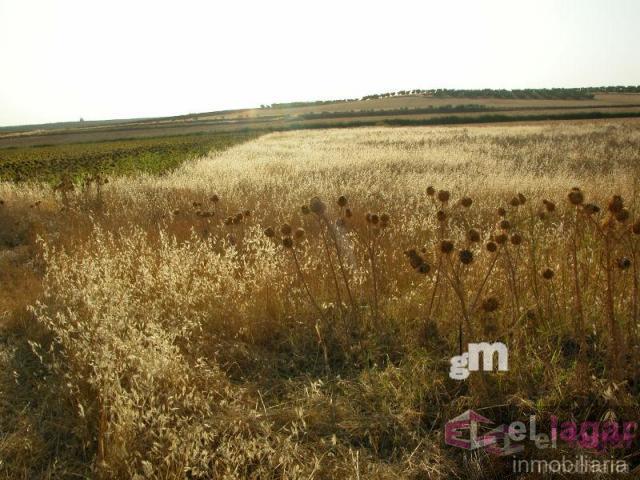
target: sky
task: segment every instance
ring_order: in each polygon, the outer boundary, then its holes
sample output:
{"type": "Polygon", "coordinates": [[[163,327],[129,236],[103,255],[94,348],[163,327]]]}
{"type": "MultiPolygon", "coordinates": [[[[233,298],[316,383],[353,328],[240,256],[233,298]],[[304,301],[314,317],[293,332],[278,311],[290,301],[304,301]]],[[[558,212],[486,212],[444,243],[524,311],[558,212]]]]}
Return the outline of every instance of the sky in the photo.
{"type": "Polygon", "coordinates": [[[640,0],[429,0],[411,1],[257,0],[0,0],[0,126],[65,121],[161,116],[250,107],[277,102],[360,97],[367,94],[418,88],[534,88],[640,84],[640,0]]]}

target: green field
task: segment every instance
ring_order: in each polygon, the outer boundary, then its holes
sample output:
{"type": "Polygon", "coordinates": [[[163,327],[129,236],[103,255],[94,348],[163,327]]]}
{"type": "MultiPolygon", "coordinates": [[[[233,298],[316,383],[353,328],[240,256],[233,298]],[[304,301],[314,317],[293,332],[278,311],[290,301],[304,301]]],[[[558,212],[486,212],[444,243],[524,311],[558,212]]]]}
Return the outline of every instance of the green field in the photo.
{"type": "Polygon", "coordinates": [[[162,173],[173,169],[187,159],[206,155],[211,151],[220,150],[255,137],[255,133],[209,133],[162,137],[98,142],[26,147],[12,147],[0,149],[0,181],[22,181],[26,180],[55,181],[67,174],[77,179],[90,174],[107,174],[124,175],[139,172],[154,174],[162,173]]]}

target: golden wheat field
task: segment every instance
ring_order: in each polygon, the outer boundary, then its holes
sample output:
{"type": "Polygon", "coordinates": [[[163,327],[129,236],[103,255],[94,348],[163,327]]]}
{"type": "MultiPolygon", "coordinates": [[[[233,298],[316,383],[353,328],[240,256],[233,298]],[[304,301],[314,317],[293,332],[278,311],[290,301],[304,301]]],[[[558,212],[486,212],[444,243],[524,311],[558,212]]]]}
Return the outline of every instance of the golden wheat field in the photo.
{"type": "MultiPolygon", "coordinates": [[[[509,479],[509,464],[488,455],[453,449],[443,442],[443,424],[468,409],[481,410],[497,422],[535,415],[546,426],[552,415],[578,420],[635,419],[640,411],[639,273],[640,247],[640,120],[614,120],[479,126],[339,129],[272,133],[185,164],[169,174],[87,179],[82,185],[65,180],[54,188],[38,184],[0,183],[0,285],[0,401],[0,473],[3,478],[268,479],[509,479]],[[473,376],[463,383],[449,378],[449,360],[464,342],[501,341],[510,347],[510,372],[473,376]]],[[[534,453],[550,459],[576,449],[566,446],[534,453]]],[[[636,467],[640,459],[636,450],[614,452],[636,467]]]]}

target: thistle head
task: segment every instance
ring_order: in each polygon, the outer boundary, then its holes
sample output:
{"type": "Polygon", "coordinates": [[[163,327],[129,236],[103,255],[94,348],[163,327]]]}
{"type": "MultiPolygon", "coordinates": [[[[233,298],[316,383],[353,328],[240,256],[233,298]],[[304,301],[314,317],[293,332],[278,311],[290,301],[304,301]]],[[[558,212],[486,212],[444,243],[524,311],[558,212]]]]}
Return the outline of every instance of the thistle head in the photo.
{"type": "Polygon", "coordinates": [[[599,213],[600,209],[596,204],[590,203],[588,203],[583,205],[583,210],[587,215],[591,215],[599,213]]]}
{"type": "Polygon", "coordinates": [[[269,238],[273,238],[275,235],[275,230],[271,227],[267,227],[263,232],[265,236],[269,238]]]}
{"type": "Polygon", "coordinates": [[[609,201],[608,204],[608,209],[612,214],[616,214],[621,211],[622,211],[624,207],[624,203],[622,197],[619,195],[613,195],[609,201]]]}
{"type": "Polygon", "coordinates": [[[568,199],[571,204],[576,206],[581,205],[584,201],[584,195],[581,190],[577,187],[573,187],[571,191],[570,191],[568,195],[568,199]]]}
{"type": "Polygon", "coordinates": [[[322,200],[318,197],[315,197],[311,199],[309,203],[309,207],[310,211],[319,216],[323,216],[326,211],[326,206],[322,200]]]}
{"type": "Polygon", "coordinates": [[[293,240],[291,237],[287,236],[286,236],[282,238],[282,244],[284,248],[289,249],[293,248],[293,240]]]}
{"type": "Polygon", "coordinates": [[[551,213],[555,211],[556,207],[555,203],[551,201],[545,199],[544,201],[543,199],[543,203],[547,212],[551,213]]]}
{"type": "Polygon", "coordinates": [[[483,300],[483,301],[481,305],[481,308],[484,312],[489,313],[496,311],[499,307],[499,303],[497,299],[494,297],[488,297],[483,300]]]}
{"type": "Polygon", "coordinates": [[[508,239],[508,238],[507,234],[503,233],[499,233],[501,234],[496,235],[494,239],[495,241],[498,245],[502,245],[506,243],[508,239]]]}
{"type": "Polygon", "coordinates": [[[464,197],[460,200],[460,203],[463,207],[468,208],[472,206],[473,200],[469,197],[464,197]]]}
{"type": "Polygon", "coordinates": [[[347,200],[346,196],[342,195],[338,198],[337,202],[338,206],[343,207],[345,207],[347,204],[347,200]]]}
{"type": "Polygon", "coordinates": [[[521,235],[519,233],[515,233],[511,236],[510,240],[513,245],[517,246],[521,244],[523,240],[521,235]]]}
{"type": "Polygon", "coordinates": [[[445,240],[441,241],[439,246],[440,250],[441,253],[445,254],[449,254],[453,251],[454,247],[454,245],[452,241],[448,240],[445,240]]]}
{"type": "Polygon", "coordinates": [[[621,210],[615,213],[615,217],[618,222],[623,223],[627,222],[630,217],[630,213],[626,208],[622,208],[621,210]]]}
{"type": "Polygon", "coordinates": [[[479,242],[481,237],[479,232],[475,229],[470,229],[467,233],[467,240],[474,243],[479,242]]]}
{"type": "Polygon", "coordinates": [[[292,232],[292,228],[289,224],[285,223],[280,228],[280,233],[284,236],[290,236],[292,232]]]}
{"type": "Polygon", "coordinates": [[[462,264],[467,265],[471,264],[472,263],[474,258],[472,250],[464,249],[459,252],[459,259],[462,264]]]}
{"type": "Polygon", "coordinates": [[[555,274],[553,270],[549,268],[546,268],[542,273],[542,277],[547,280],[551,280],[554,276],[555,274]]]}
{"type": "Polygon", "coordinates": [[[622,270],[627,270],[631,265],[631,261],[628,257],[623,257],[618,259],[617,264],[619,269],[622,270]]]}
{"type": "Polygon", "coordinates": [[[492,253],[496,252],[498,247],[496,243],[492,241],[490,241],[486,244],[485,248],[491,253],[492,253]]]}
{"type": "Polygon", "coordinates": [[[445,203],[450,199],[450,192],[446,190],[439,190],[437,194],[437,197],[440,202],[445,203]]]}
{"type": "Polygon", "coordinates": [[[505,230],[505,231],[510,229],[511,228],[511,224],[508,220],[504,219],[500,221],[499,224],[500,229],[505,230]]]}
{"type": "Polygon", "coordinates": [[[428,186],[426,190],[427,195],[433,197],[435,194],[435,188],[432,186],[428,186]]]}

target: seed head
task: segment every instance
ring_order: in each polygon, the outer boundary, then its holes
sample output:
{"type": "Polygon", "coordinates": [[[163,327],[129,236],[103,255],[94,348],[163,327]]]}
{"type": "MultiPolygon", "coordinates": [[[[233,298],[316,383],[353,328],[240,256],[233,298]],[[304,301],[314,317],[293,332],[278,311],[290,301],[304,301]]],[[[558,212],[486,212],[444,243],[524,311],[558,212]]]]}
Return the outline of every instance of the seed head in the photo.
{"type": "Polygon", "coordinates": [[[439,223],[440,222],[445,222],[447,218],[447,215],[445,211],[441,210],[440,210],[436,213],[436,217],[439,223]]]}
{"type": "Polygon", "coordinates": [[[473,261],[474,255],[473,257],[473,252],[467,249],[466,249],[459,251],[459,259],[462,264],[467,265],[471,264],[473,261]]]}
{"type": "Polygon", "coordinates": [[[538,218],[543,221],[546,220],[547,216],[547,212],[540,210],[537,214],[538,218]]]}
{"type": "Polygon", "coordinates": [[[502,207],[499,207],[497,210],[497,214],[502,217],[506,216],[506,209],[502,207]]]}
{"type": "Polygon", "coordinates": [[[340,207],[345,207],[347,204],[347,198],[343,195],[338,198],[337,203],[340,207]]]}
{"type": "Polygon", "coordinates": [[[463,207],[468,208],[472,205],[473,201],[470,197],[463,197],[460,201],[460,203],[463,207]]]}
{"type": "Polygon", "coordinates": [[[580,189],[576,187],[575,187],[569,192],[568,197],[568,199],[570,203],[577,206],[582,204],[584,201],[584,196],[580,189]]]}
{"type": "Polygon", "coordinates": [[[381,225],[382,227],[386,227],[389,223],[390,222],[390,218],[389,214],[385,213],[382,213],[380,216],[381,225]]]}
{"type": "Polygon", "coordinates": [[[345,216],[346,218],[350,218],[352,217],[352,213],[351,209],[347,208],[345,211],[345,216]]]}
{"type": "Polygon", "coordinates": [[[492,253],[496,252],[498,247],[496,243],[492,241],[491,241],[487,243],[486,246],[487,251],[491,252],[492,253]]]}
{"type": "Polygon", "coordinates": [[[549,212],[550,213],[555,211],[556,207],[555,203],[545,199],[544,201],[543,199],[543,203],[548,213],[549,212]]]}
{"type": "Polygon", "coordinates": [[[454,243],[449,240],[444,240],[440,242],[440,251],[444,254],[449,254],[453,251],[454,247],[454,243]]]}
{"type": "Polygon", "coordinates": [[[512,244],[517,246],[521,244],[523,239],[521,235],[517,233],[515,233],[511,236],[511,240],[510,238],[512,244]]]}
{"type": "Polygon", "coordinates": [[[287,236],[282,238],[282,244],[285,248],[290,249],[293,247],[293,240],[291,237],[287,236]]]}
{"type": "Polygon", "coordinates": [[[217,203],[219,202],[219,198],[217,194],[213,194],[210,198],[210,201],[213,203],[217,203]]]}
{"type": "Polygon", "coordinates": [[[415,249],[410,249],[405,252],[409,260],[411,267],[421,274],[425,274],[430,271],[430,267],[418,253],[415,249]]]}
{"type": "Polygon", "coordinates": [[[518,197],[513,197],[510,201],[510,205],[513,207],[517,207],[520,206],[520,201],[518,197]]]}
{"type": "Polygon", "coordinates": [[[242,215],[246,218],[247,218],[251,216],[251,211],[247,209],[242,212],[242,215]]]}
{"type": "Polygon", "coordinates": [[[591,203],[588,203],[583,205],[583,210],[586,214],[591,215],[599,213],[600,209],[600,207],[595,204],[591,203]]]}
{"type": "Polygon", "coordinates": [[[297,228],[295,231],[294,236],[296,240],[301,240],[305,235],[305,230],[302,228],[297,228]]]}
{"type": "Polygon", "coordinates": [[[301,207],[301,211],[303,215],[307,215],[311,213],[309,206],[307,205],[302,205],[301,207]]]}
{"type": "Polygon", "coordinates": [[[280,231],[283,236],[290,236],[292,232],[292,227],[288,224],[286,223],[281,226],[280,231]]]}
{"type": "Polygon", "coordinates": [[[501,233],[495,236],[495,242],[500,245],[504,244],[507,242],[508,238],[507,234],[503,233],[501,233]]]}
{"type": "Polygon", "coordinates": [[[624,270],[628,269],[631,265],[631,261],[630,259],[626,257],[623,257],[618,259],[618,267],[620,270],[624,270]]]}
{"type": "Polygon", "coordinates": [[[267,227],[264,231],[264,235],[269,238],[271,238],[275,236],[275,232],[273,228],[271,227],[267,227]]]}
{"type": "Polygon", "coordinates": [[[450,192],[445,190],[439,190],[437,194],[437,197],[440,202],[444,203],[448,202],[448,201],[450,197],[450,192]]]}
{"type": "Polygon", "coordinates": [[[526,198],[522,193],[518,193],[517,196],[521,205],[524,205],[526,202],[526,198]]]}
{"type": "Polygon", "coordinates": [[[322,200],[318,197],[315,197],[310,200],[309,207],[311,211],[315,214],[319,216],[321,216],[325,213],[326,209],[326,206],[322,200]]]}
{"type": "Polygon", "coordinates": [[[481,305],[482,310],[485,312],[490,313],[495,311],[499,308],[499,304],[498,300],[494,297],[488,297],[483,300],[483,301],[481,305]]]}
{"type": "Polygon", "coordinates": [[[370,221],[373,225],[377,225],[379,222],[379,216],[376,214],[371,214],[370,217],[370,221]]]}
{"type": "Polygon", "coordinates": [[[619,195],[613,195],[609,201],[608,205],[608,209],[610,213],[616,214],[621,211],[622,211],[624,207],[624,203],[622,197],[619,195]]]}
{"type": "Polygon", "coordinates": [[[621,223],[625,223],[630,217],[630,215],[629,211],[625,208],[624,208],[614,214],[617,221],[621,223]]]}
{"type": "Polygon", "coordinates": [[[429,273],[430,269],[430,268],[429,264],[422,262],[416,269],[416,271],[421,274],[425,274],[429,273]]]}
{"type": "Polygon", "coordinates": [[[479,242],[480,240],[480,234],[477,230],[473,229],[470,229],[467,233],[467,239],[471,242],[479,242]]]}
{"type": "Polygon", "coordinates": [[[551,280],[554,276],[555,275],[554,271],[549,268],[546,268],[542,273],[542,277],[547,280],[551,280]]]}
{"type": "Polygon", "coordinates": [[[432,186],[428,186],[426,190],[427,194],[428,195],[432,197],[435,195],[435,188],[432,186]]]}
{"type": "Polygon", "coordinates": [[[640,235],[640,219],[633,224],[631,228],[632,232],[636,235],[640,235]]]}
{"type": "Polygon", "coordinates": [[[505,219],[504,219],[499,222],[499,227],[503,230],[509,230],[511,227],[511,225],[509,221],[505,219]]]}

